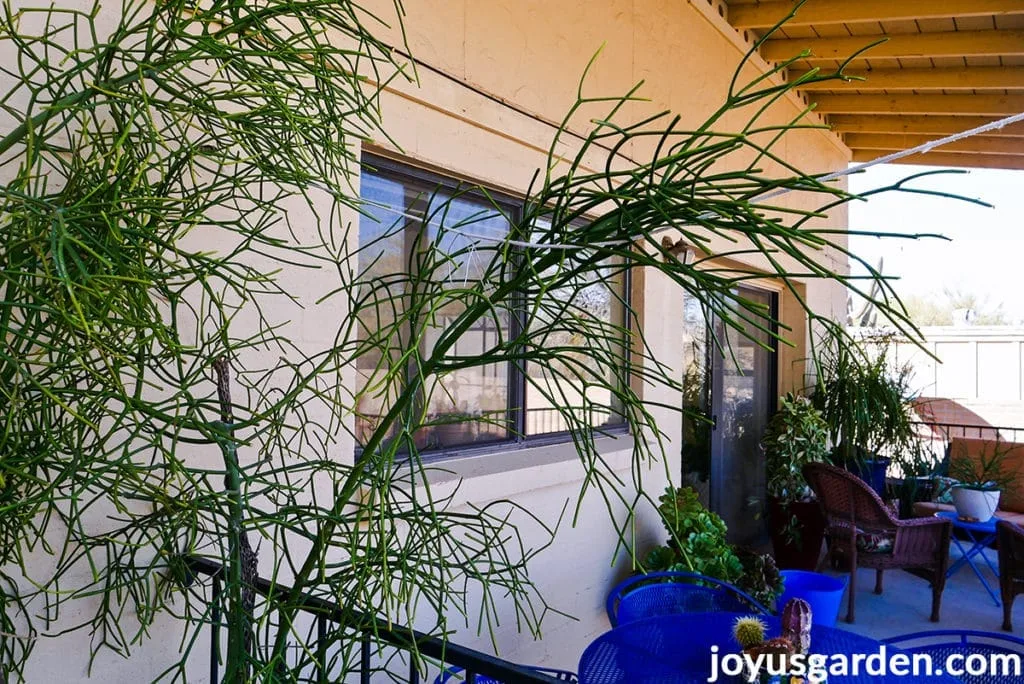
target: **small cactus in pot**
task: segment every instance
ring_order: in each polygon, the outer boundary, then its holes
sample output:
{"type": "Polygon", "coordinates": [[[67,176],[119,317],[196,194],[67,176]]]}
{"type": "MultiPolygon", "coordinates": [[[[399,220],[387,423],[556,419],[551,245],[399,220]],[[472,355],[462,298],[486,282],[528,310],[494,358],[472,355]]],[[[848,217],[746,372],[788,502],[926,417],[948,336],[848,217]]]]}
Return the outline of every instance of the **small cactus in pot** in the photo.
{"type": "MultiPolygon", "coordinates": [[[[778,671],[785,670],[788,658],[797,651],[788,637],[784,636],[766,639],[767,625],[761,618],[754,616],[745,616],[737,619],[734,624],[732,632],[735,640],[742,648],[744,653],[750,655],[755,661],[764,656],[771,669],[778,671]]],[[[769,673],[765,672],[747,672],[745,676],[752,682],[756,680],[764,682],[771,681],[769,673]]]]}
{"type": "Polygon", "coordinates": [[[799,598],[793,598],[787,602],[783,610],[781,619],[782,635],[790,640],[796,649],[797,653],[805,654],[809,653],[811,639],[812,611],[808,602],[799,598]]]}
{"type": "Polygon", "coordinates": [[[757,646],[744,649],[744,653],[749,655],[757,663],[763,656],[766,669],[759,672],[747,672],[748,681],[753,681],[757,678],[762,682],[770,682],[779,681],[771,672],[784,672],[788,670],[790,657],[797,652],[796,647],[788,637],[780,636],[768,640],[757,646]]]}
{"type": "Polygon", "coordinates": [[[738,644],[744,649],[752,648],[760,645],[764,643],[767,626],[760,618],[752,616],[738,618],[734,624],[733,629],[733,635],[738,644]]]}

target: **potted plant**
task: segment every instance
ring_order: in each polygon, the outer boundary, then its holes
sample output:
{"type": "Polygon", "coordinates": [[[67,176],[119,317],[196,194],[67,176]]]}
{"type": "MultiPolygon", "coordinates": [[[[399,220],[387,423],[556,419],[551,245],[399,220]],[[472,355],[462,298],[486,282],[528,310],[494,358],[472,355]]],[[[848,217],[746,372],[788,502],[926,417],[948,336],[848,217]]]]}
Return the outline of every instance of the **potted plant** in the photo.
{"type": "Polygon", "coordinates": [[[766,463],[769,525],[775,560],[779,567],[812,570],[816,567],[824,534],[825,520],[802,474],[804,465],[825,460],[828,454],[828,426],[819,410],[815,408],[807,398],[788,394],[780,400],[780,408],[769,422],[761,442],[765,451],[766,463]]]}
{"type": "Polygon", "coordinates": [[[652,549],[644,559],[644,569],[649,572],[672,570],[697,573],[734,584],[764,605],[772,606],[784,590],[783,580],[771,556],[731,545],[726,540],[727,527],[721,517],[707,509],[700,501],[696,491],[688,487],[668,487],[659,500],[658,509],[669,536],[667,544],[652,549]]]}
{"type": "MultiPolygon", "coordinates": [[[[806,680],[803,675],[792,675],[786,674],[793,663],[792,656],[799,654],[805,656],[810,655],[812,623],[813,617],[811,606],[799,598],[789,600],[782,609],[780,618],[781,636],[767,639],[767,624],[758,616],[740,616],[733,625],[732,636],[742,648],[747,661],[746,681],[754,682],[795,684],[806,680]]],[[[816,677],[813,681],[826,681],[816,677]]]]}
{"type": "Polygon", "coordinates": [[[918,440],[911,443],[899,454],[899,475],[887,482],[889,498],[898,502],[899,515],[901,519],[914,518],[914,504],[918,502],[926,502],[934,500],[936,493],[936,478],[942,466],[941,459],[937,458],[931,447],[930,441],[918,440]]]}
{"type": "Polygon", "coordinates": [[[1001,448],[998,441],[993,444],[991,450],[986,443],[975,456],[967,453],[966,445],[961,445],[960,453],[950,454],[949,475],[956,482],[951,485],[951,496],[958,515],[962,519],[970,521],[987,521],[991,519],[998,507],[1002,492],[1014,481],[1013,477],[1004,471],[1004,459],[1009,449],[1001,448]]]}
{"type": "Polygon", "coordinates": [[[832,461],[863,478],[880,496],[884,496],[886,475],[892,456],[900,454],[915,438],[911,404],[913,396],[909,388],[911,369],[906,365],[899,366],[890,359],[888,340],[872,340],[872,353],[841,339],[831,341],[817,360],[818,378],[810,399],[821,412],[828,426],[830,439],[833,445],[832,461]]]}
{"type": "Polygon", "coordinates": [[[659,498],[658,512],[669,535],[667,543],[652,550],[645,559],[645,569],[649,571],[676,570],[696,573],[733,583],[742,575],[742,565],[726,539],[727,528],[721,517],[705,508],[692,488],[686,487],[669,487],[659,498]]]}

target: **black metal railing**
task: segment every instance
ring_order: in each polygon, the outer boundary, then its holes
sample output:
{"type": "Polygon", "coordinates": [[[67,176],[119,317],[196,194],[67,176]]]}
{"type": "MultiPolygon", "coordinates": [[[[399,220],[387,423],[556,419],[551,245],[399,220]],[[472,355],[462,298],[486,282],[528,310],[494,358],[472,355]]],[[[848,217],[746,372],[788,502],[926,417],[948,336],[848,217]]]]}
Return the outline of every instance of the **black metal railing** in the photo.
{"type": "MultiPolygon", "coordinates": [[[[534,440],[546,440],[564,434],[567,440],[570,427],[578,429],[583,422],[596,430],[625,429],[625,422],[620,411],[599,404],[561,408],[533,408],[524,410],[523,425],[515,427],[518,420],[513,410],[478,411],[471,413],[450,412],[428,415],[424,424],[414,430],[411,435],[420,454],[426,456],[467,448],[491,448],[512,445],[524,445],[534,440]],[[571,411],[576,420],[571,427],[565,411],[571,411]]],[[[356,418],[356,457],[361,455],[361,445],[366,443],[379,423],[383,414],[362,414],[356,418]]]]}
{"type": "MultiPolygon", "coordinates": [[[[463,682],[474,684],[480,675],[507,684],[557,684],[559,680],[529,668],[402,626],[382,620],[374,620],[327,600],[303,593],[298,602],[298,608],[316,621],[316,642],[309,651],[316,653],[315,681],[328,683],[327,660],[329,624],[344,625],[374,625],[359,629],[353,635],[359,642],[359,684],[370,684],[372,672],[378,672],[371,666],[375,652],[382,643],[409,653],[414,650],[421,656],[437,663],[439,671],[451,666],[464,670],[458,675],[463,682]]],[[[219,681],[221,645],[221,605],[223,584],[223,566],[206,558],[188,557],[188,565],[195,574],[211,577],[211,633],[210,682],[214,684],[219,681]]],[[[256,593],[271,602],[280,602],[290,595],[291,588],[260,577],[252,585],[256,593]]],[[[408,684],[419,684],[421,680],[418,658],[409,657],[407,680],[408,684]]],[[[395,672],[389,669],[389,681],[398,681],[395,672]]]]}
{"type": "Polygon", "coordinates": [[[955,438],[977,439],[1006,442],[1024,442],[1024,427],[999,426],[961,423],[948,423],[923,420],[914,422],[918,427],[924,430],[930,430],[933,438],[942,440],[948,443],[955,438]]]}

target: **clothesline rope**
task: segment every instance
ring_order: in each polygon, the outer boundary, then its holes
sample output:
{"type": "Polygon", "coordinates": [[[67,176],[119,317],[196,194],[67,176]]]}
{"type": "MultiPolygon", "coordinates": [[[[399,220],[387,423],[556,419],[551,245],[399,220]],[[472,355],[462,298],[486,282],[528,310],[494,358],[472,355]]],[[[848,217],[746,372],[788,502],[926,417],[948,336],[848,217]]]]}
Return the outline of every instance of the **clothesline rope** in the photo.
{"type": "MultiPolygon", "coordinates": [[[[916,154],[925,154],[938,147],[984,133],[1001,129],[1008,125],[1019,122],[1024,121],[1024,112],[1022,112],[936,140],[927,142],[910,149],[894,152],[867,162],[860,163],[843,170],[821,177],[819,181],[828,182],[879,165],[889,163],[916,154]]],[[[752,201],[760,201],[778,196],[792,191],[792,189],[784,189],[756,197],[752,201]]]]}
{"type": "MultiPolygon", "coordinates": [[[[907,149],[895,152],[819,177],[819,182],[829,182],[879,165],[888,163],[917,154],[926,154],[936,148],[977,135],[1001,129],[1011,124],[1024,121],[1023,112],[907,149]]],[[[525,248],[568,249],[591,249],[598,247],[628,244],[630,240],[605,241],[584,245],[569,243],[562,244],[512,240],[469,232],[453,227],[445,227],[446,231],[474,240],[487,241],[525,248]]],[[[785,188],[752,197],[750,204],[778,197],[799,190],[799,188],[785,188]]],[[[367,202],[367,204],[411,220],[422,221],[424,217],[411,214],[387,205],[367,202]]],[[[698,219],[712,218],[716,213],[709,211],[698,215],[698,219]]],[[[443,223],[428,220],[427,225],[443,227],[443,223]]]]}

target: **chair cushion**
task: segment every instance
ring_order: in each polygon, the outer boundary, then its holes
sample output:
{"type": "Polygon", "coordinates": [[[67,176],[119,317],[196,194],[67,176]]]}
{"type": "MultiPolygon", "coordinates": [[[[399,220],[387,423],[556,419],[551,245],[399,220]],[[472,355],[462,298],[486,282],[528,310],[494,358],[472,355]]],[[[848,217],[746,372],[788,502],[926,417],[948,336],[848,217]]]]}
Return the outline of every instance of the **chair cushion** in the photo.
{"type": "Polygon", "coordinates": [[[1024,526],[1024,514],[1001,510],[997,510],[994,516],[1002,520],[1006,520],[1020,526],[1024,526]]]}
{"type": "Polygon", "coordinates": [[[947,504],[932,502],[915,502],[913,505],[913,515],[916,517],[931,517],[936,513],[942,511],[951,511],[956,509],[951,504],[947,504]]]}
{"type": "Polygon", "coordinates": [[[865,553],[892,554],[896,535],[888,533],[874,533],[859,531],[856,540],[858,552],[865,553]]]}

